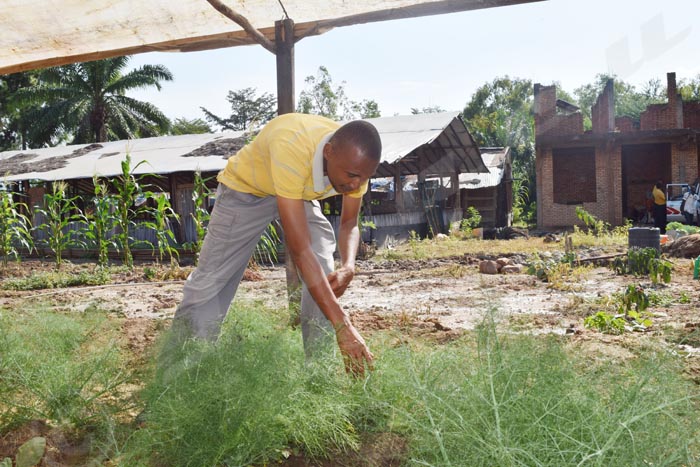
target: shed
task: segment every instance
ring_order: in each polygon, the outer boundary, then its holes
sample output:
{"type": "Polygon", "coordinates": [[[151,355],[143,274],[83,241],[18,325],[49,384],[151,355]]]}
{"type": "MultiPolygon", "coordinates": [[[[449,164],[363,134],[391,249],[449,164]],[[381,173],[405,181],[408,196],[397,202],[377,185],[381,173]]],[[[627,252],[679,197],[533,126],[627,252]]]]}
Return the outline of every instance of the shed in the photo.
{"type": "Polygon", "coordinates": [[[486,228],[506,227],[511,225],[513,220],[512,165],[510,147],[481,147],[480,151],[484,162],[489,171],[488,173],[463,173],[459,175],[460,196],[462,206],[472,206],[478,210],[482,217],[482,226],[486,228]]]}
{"type": "MultiPolygon", "coordinates": [[[[489,174],[479,150],[457,111],[441,113],[368,119],[378,128],[383,144],[382,161],[365,200],[365,216],[374,220],[379,235],[407,236],[411,229],[425,235],[432,228],[433,232],[444,231],[447,224],[462,217],[462,196],[457,196],[459,174],[489,174]],[[394,190],[393,186],[401,186],[402,190],[394,190]]],[[[176,228],[176,237],[180,243],[192,242],[197,236],[190,215],[193,209],[192,194],[195,171],[201,172],[212,188],[216,185],[215,174],[225,166],[227,159],[245,144],[247,135],[242,132],[225,131],[211,134],[168,136],[82,145],[76,145],[21,151],[0,152],[0,170],[5,174],[4,183],[15,183],[28,195],[31,207],[42,204],[44,190],[42,182],[67,181],[75,194],[90,195],[93,191],[93,176],[109,178],[121,175],[127,154],[131,159],[130,170],[134,175],[148,175],[145,181],[169,195],[173,208],[183,221],[176,228]]],[[[339,221],[333,212],[340,201],[331,199],[330,219],[335,225],[339,221]]]]}

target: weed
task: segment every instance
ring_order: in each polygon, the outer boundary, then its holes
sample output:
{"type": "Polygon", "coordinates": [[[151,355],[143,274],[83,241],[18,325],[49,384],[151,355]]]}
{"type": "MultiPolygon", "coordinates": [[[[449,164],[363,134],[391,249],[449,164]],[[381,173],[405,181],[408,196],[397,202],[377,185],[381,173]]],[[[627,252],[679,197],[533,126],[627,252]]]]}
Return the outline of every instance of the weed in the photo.
{"type": "Polygon", "coordinates": [[[604,311],[599,311],[593,315],[589,316],[584,319],[584,326],[588,328],[592,328],[604,334],[622,334],[625,330],[626,321],[621,315],[613,315],[604,311]]]}
{"type": "Polygon", "coordinates": [[[612,262],[611,267],[617,274],[632,274],[636,276],[644,275],[648,275],[654,285],[660,282],[669,283],[671,279],[672,264],[668,261],[660,257],[660,253],[654,248],[632,248],[628,250],[627,259],[619,257],[612,262]]]}
{"type": "Polygon", "coordinates": [[[408,242],[413,255],[413,259],[423,259],[426,255],[420,238],[416,231],[412,230],[409,235],[409,238],[408,242]]]}
{"type": "Polygon", "coordinates": [[[596,329],[602,333],[611,334],[621,334],[627,330],[632,331],[643,331],[647,329],[652,325],[652,321],[645,312],[649,305],[650,301],[649,297],[642,286],[628,285],[623,293],[613,295],[613,303],[616,307],[616,315],[605,311],[600,311],[584,319],[584,326],[596,329]]]}
{"type": "Polygon", "coordinates": [[[85,271],[76,274],[59,271],[44,272],[34,273],[25,278],[11,278],[4,281],[2,285],[2,289],[13,290],[34,290],[59,288],[88,285],[89,286],[106,284],[110,282],[110,275],[108,269],[98,267],[93,272],[85,271]]]}
{"type": "Polygon", "coordinates": [[[466,209],[464,218],[460,221],[460,231],[468,235],[471,235],[471,232],[481,224],[482,217],[478,210],[474,206],[470,206],[466,209]]]}

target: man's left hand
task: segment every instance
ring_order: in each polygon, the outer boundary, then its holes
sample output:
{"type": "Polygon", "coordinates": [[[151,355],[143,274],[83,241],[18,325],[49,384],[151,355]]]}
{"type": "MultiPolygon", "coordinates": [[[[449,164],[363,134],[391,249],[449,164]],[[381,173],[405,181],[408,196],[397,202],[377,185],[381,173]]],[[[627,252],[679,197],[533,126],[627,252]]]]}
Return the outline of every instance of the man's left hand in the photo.
{"type": "Polygon", "coordinates": [[[336,297],[341,297],[354,277],[354,269],[346,267],[342,267],[337,270],[330,273],[327,277],[330,285],[336,297]]]}

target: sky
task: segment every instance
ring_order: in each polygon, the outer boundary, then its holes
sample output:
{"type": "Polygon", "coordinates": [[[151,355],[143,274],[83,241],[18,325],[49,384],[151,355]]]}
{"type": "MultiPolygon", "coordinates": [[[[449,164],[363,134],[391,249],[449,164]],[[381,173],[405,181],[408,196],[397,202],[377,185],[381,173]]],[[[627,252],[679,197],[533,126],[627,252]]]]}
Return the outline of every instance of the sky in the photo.
{"type": "MultiPolygon", "coordinates": [[[[598,73],[611,73],[638,88],[651,79],[660,79],[665,86],[667,72],[675,72],[678,81],[700,76],[700,26],[692,26],[700,14],[700,3],[696,0],[550,0],[536,3],[343,27],[321,35],[303,39],[295,44],[296,98],[305,87],[305,77],[317,74],[320,66],[326,66],[335,84],[343,84],[347,98],[354,101],[369,99],[377,101],[382,116],[411,114],[411,108],[438,107],[447,111],[462,110],[479,87],[505,75],[547,85],[555,83],[570,94],[578,87],[593,82],[598,73]]],[[[253,87],[259,93],[276,94],[275,56],[261,46],[254,45],[190,53],[151,53],[134,55],[129,65],[158,64],[166,66],[174,75],[174,81],[163,83],[161,90],[142,90],[130,93],[132,97],[153,103],[170,118],[204,118],[201,106],[222,117],[231,115],[231,106],[226,100],[227,91],[253,87]]]]}

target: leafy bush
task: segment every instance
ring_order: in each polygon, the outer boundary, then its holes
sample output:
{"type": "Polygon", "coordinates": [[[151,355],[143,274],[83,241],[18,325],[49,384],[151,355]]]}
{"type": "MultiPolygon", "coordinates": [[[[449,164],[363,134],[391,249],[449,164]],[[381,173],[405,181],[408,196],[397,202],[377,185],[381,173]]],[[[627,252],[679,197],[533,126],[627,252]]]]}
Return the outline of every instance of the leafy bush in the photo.
{"type": "Polygon", "coordinates": [[[669,283],[671,279],[672,264],[668,261],[660,257],[660,253],[654,248],[629,248],[627,258],[621,257],[616,258],[611,264],[612,269],[618,274],[623,275],[628,274],[632,274],[636,276],[648,275],[651,281],[655,284],[660,282],[669,283]]]}
{"type": "Polygon", "coordinates": [[[650,299],[642,286],[628,285],[623,293],[615,296],[617,304],[617,313],[614,315],[605,311],[600,311],[584,319],[584,323],[585,327],[597,329],[600,332],[608,334],[622,334],[625,330],[634,331],[643,331],[647,329],[653,324],[645,310],[649,307],[650,299]]]}
{"type": "Polygon", "coordinates": [[[469,206],[466,210],[465,216],[463,218],[460,223],[460,229],[462,232],[469,233],[480,225],[482,220],[482,217],[478,210],[473,206],[469,206]]]}
{"type": "Polygon", "coordinates": [[[700,227],[689,225],[683,224],[679,222],[671,222],[667,224],[667,230],[674,230],[683,232],[687,234],[695,234],[700,233],[700,227]]]}

